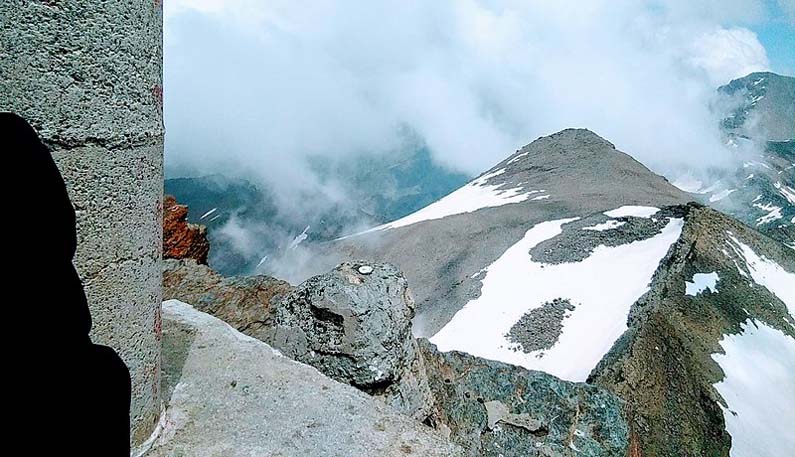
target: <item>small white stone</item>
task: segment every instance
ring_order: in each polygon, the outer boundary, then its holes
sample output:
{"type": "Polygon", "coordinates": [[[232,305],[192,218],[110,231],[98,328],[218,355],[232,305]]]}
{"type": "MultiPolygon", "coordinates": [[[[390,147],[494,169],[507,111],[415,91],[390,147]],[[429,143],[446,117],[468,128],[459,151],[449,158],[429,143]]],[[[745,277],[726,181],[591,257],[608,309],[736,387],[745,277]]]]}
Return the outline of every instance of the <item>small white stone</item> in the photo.
{"type": "Polygon", "coordinates": [[[368,265],[363,265],[359,267],[358,266],[358,271],[360,274],[367,275],[371,274],[373,271],[373,267],[368,265]]]}

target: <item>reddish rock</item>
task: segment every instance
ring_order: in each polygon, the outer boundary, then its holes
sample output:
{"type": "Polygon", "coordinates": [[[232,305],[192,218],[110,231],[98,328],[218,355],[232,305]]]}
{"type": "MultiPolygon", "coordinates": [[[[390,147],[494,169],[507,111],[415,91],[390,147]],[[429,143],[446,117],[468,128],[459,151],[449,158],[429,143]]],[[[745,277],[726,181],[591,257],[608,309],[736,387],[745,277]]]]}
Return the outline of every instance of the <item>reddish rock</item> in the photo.
{"type": "Polygon", "coordinates": [[[206,226],[187,223],[188,207],[177,203],[175,197],[167,195],[164,199],[163,236],[163,256],[167,259],[192,259],[201,264],[206,265],[209,251],[209,243],[207,237],[206,226]]]}

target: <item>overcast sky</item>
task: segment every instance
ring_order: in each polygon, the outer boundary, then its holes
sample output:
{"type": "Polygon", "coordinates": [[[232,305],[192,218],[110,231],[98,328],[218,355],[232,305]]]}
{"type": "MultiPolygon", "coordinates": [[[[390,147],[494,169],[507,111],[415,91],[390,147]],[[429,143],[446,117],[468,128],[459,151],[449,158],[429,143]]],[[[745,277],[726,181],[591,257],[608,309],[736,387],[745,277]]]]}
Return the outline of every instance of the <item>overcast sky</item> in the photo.
{"type": "Polygon", "coordinates": [[[793,72],[795,0],[537,0],[317,1],[273,0],[170,0],[165,2],[165,71],[166,161],[170,170],[240,174],[262,180],[284,194],[316,185],[305,167],[306,156],[344,157],[359,153],[387,154],[407,146],[406,131],[423,141],[439,163],[476,176],[533,139],[569,127],[588,127],[659,172],[682,164],[696,168],[726,160],[717,125],[707,106],[717,86],[753,71],[793,72]]]}

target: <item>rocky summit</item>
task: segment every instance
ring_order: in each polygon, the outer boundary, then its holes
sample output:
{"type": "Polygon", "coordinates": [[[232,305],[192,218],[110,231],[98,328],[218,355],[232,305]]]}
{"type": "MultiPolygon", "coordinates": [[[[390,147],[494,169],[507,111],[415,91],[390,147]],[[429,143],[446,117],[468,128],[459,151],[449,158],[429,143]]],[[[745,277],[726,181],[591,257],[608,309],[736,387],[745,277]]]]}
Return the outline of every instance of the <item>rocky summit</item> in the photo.
{"type": "MultiPolygon", "coordinates": [[[[624,207],[645,206],[655,207],[685,203],[692,198],[590,130],[570,129],[537,140],[516,152],[465,186],[417,212],[391,223],[339,240],[327,248],[334,255],[327,258],[341,261],[350,258],[371,258],[396,264],[408,278],[417,301],[416,335],[430,337],[436,333],[467,303],[481,294],[482,279],[488,267],[524,238],[530,228],[543,222],[579,217],[624,207]]],[[[599,231],[583,231],[593,236],[599,236],[599,231]]],[[[562,250],[560,255],[577,254],[562,250]]]]}

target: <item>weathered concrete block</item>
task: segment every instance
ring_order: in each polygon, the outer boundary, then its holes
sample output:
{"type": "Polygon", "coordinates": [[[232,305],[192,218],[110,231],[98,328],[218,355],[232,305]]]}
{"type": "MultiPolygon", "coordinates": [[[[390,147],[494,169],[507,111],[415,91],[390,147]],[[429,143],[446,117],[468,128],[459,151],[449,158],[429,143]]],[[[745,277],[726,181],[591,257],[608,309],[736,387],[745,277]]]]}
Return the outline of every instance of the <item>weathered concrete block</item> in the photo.
{"type": "Polygon", "coordinates": [[[0,110],[14,112],[29,120],[52,150],[76,208],[79,245],[75,263],[85,283],[93,320],[92,340],[115,347],[130,368],[133,383],[132,416],[132,445],[139,444],[151,434],[160,412],[160,319],[162,230],[161,226],[163,129],[162,118],[162,3],[157,0],[113,0],[90,2],[75,0],[43,1],[4,0],[0,5],[0,110]]]}

